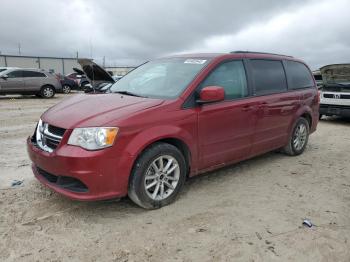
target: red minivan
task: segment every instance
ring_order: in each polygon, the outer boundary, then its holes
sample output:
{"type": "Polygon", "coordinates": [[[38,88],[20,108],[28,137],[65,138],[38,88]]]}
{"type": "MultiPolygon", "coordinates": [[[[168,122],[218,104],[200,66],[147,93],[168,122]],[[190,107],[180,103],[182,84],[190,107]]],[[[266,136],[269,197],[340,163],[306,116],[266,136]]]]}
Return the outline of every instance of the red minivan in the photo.
{"type": "Polygon", "coordinates": [[[309,134],[316,130],[319,113],[319,98],[314,79],[310,70],[304,62],[289,56],[252,52],[237,52],[225,54],[191,54],[168,57],[148,62],[135,69],[115,83],[102,68],[88,60],[82,60],[82,67],[93,84],[104,80],[112,82],[103,91],[76,95],[63,101],[49,109],[41,116],[33,136],[28,138],[27,147],[34,173],[38,180],[55,191],[74,199],[83,200],[99,200],[128,196],[139,206],[149,209],[158,208],[172,202],[181,190],[187,178],[274,150],[281,149],[289,155],[300,155],[307,145],[309,134]]]}

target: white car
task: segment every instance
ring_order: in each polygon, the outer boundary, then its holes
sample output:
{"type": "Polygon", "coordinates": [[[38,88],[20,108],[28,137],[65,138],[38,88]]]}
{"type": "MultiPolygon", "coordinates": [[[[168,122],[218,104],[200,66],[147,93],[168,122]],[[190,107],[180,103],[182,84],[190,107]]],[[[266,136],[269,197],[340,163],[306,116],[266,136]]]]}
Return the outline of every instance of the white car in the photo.
{"type": "Polygon", "coordinates": [[[320,119],[323,115],[332,116],[334,115],[339,116],[350,117],[350,64],[336,64],[332,65],[328,65],[320,68],[324,84],[320,90],[320,119]]]}

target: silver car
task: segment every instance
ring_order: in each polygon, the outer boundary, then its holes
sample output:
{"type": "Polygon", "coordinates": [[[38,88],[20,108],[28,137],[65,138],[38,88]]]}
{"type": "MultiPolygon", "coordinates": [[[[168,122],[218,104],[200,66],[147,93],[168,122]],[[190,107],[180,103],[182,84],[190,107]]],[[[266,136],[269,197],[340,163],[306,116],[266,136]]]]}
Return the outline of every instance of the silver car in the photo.
{"type": "Polygon", "coordinates": [[[9,68],[0,72],[0,95],[12,94],[35,95],[40,96],[46,98],[50,98],[54,96],[56,92],[62,91],[62,86],[58,79],[52,74],[48,72],[38,69],[29,69],[13,68],[9,68]]]}

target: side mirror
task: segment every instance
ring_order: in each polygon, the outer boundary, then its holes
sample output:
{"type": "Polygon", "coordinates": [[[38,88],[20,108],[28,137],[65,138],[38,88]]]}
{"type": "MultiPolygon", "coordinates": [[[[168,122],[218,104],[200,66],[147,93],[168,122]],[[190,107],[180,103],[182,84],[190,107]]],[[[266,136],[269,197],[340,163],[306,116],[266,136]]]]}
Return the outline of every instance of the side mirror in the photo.
{"type": "Polygon", "coordinates": [[[199,100],[197,100],[197,103],[201,104],[214,102],[223,101],[225,98],[225,92],[223,87],[217,86],[206,86],[208,87],[204,87],[200,92],[199,96],[199,100]]]}
{"type": "Polygon", "coordinates": [[[81,79],[82,77],[82,75],[76,75],[77,80],[78,79],[81,79]]]}
{"type": "Polygon", "coordinates": [[[7,80],[8,76],[9,75],[4,74],[6,75],[2,75],[1,78],[5,80],[7,80]]]}

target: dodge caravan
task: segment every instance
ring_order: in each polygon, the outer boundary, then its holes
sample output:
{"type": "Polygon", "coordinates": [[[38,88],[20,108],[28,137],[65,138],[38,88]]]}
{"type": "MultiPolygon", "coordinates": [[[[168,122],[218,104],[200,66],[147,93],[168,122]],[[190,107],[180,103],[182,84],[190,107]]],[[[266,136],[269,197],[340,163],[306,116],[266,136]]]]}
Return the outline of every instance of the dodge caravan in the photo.
{"type": "Polygon", "coordinates": [[[158,208],[173,202],[181,190],[187,178],[228,165],[274,150],[280,149],[290,156],[300,155],[307,145],[309,135],[316,130],[319,113],[319,98],[315,81],[309,68],[304,62],[289,56],[261,53],[236,51],[228,54],[192,54],[167,57],[145,63],[114,83],[103,69],[89,60],[80,60],[82,67],[93,86],[104,81],[112,83],[106,91],[76,95],[63,101],[46,111],[40,118],[33,135],[27,139],[27,148],[32,164],[32,170],[39,181],[55,191],[73,199],[82,200],[99,200],[128,196],[139,206],[149,209],[158,208]]]}

